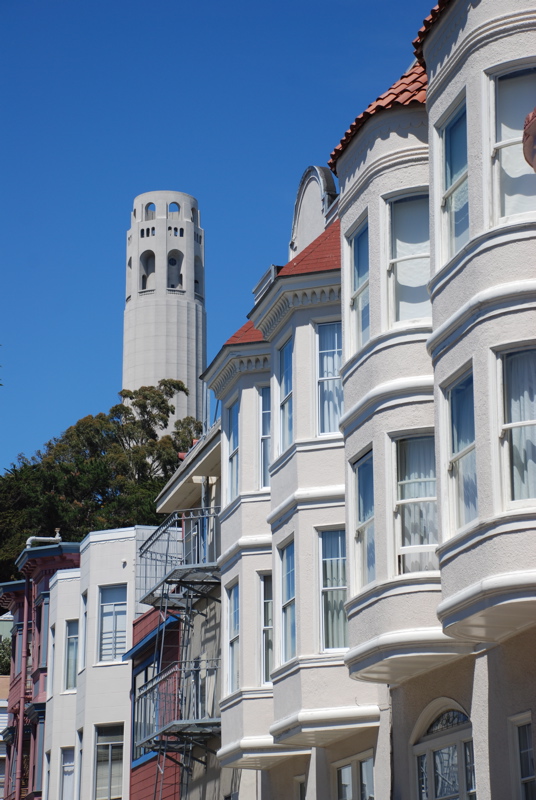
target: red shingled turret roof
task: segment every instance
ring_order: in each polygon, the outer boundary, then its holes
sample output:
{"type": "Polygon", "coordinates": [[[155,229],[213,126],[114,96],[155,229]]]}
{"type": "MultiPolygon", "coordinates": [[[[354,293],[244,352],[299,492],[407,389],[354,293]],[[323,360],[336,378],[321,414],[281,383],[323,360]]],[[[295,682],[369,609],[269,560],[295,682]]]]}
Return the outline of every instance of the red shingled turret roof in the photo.
{"type": "Polygon", "coordinates": [[[356,118],[332,153],[328,165],[336,173],[336,163],[351,141],[369,118],[380,111],[389,109],[398,106],[407,106],[413,103],[423,104],[426,99],[427,78],[425,70],[421,64],[416,63],[389,89],[368,106],[366,110],[356,118]]]}
{"type": "Polygon", "coordinates": [[[255,327],[252,321],[247,321],[244,325],[227,340],[224,344],[224,346],[230,345],[241,344],[264,341],[263,334],[257,329],[255,327]]]}
{"type": "Polygon", "coordinates": [[[340,221],[336,220],[319,236],[292,260],[278,270],[278,277],[333,270],[341,268],[340,237],[340,221]]]}
{"type": "Polygon", "coordinates": [[[449,6],[452,0],[440,0],[423,22],[423,25],[418,32],[417,36],[412,43],[414,46],[414,52],[419,63],[423,66],[425,66],[423,54],[423,45],[430,29],[437,20],[449,6]]]}

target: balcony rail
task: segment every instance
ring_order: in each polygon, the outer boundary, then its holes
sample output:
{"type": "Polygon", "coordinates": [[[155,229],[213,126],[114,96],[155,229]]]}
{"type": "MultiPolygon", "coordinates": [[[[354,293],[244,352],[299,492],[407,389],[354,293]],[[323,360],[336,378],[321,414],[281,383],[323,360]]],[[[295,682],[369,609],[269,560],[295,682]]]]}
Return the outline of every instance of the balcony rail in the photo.
{"type": "Polygon", "coordinates": [[[216,735],[220,728],[220,713],[217,699],[218,693],[219,659],[207,659],[199,657],[193,660],[174,663],[141,687],[135,702],[135,726],[134,735],[136,748],[151,747],[159,737],[165,734],[173,734],[176,738],[185,741],[198,741],[200,737],[216,735]]]}
{"type": "Polygon", "coordinates": [[[140,567],[138,593],[138,601],[154,603],[160,598],[166,582],[174,582],[178,580],[181,568],[206,566],[215,569],[219,550],[219,525],[218,518],[219,508],[197,508],[173,512],[151,535],[139,548],[139,561],[140,567]]]}

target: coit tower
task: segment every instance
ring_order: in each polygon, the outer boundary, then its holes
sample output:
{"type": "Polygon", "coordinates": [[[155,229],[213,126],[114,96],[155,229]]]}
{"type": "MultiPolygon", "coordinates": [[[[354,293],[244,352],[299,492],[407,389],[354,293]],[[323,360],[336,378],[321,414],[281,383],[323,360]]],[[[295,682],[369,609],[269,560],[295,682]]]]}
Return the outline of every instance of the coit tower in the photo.
{"type": "Polygon", "coordinates": [[[197,200],[190,195],[174,191],[154,191],[136,196],[131,214],[131,227],[127,234],[126,297],[124,320],[123,388],[133,390],[145,385],[156,385],[160,379],[169,378],[183,380],[189,391],[189,396],[179,393],[174,400],[176,411],[170,425],[177,419],[189,416],[202,420],[202,387],[199,377],[206,365],[206,338],[204,256],[204,232],[200,225],[200,216],[197,200]]]}

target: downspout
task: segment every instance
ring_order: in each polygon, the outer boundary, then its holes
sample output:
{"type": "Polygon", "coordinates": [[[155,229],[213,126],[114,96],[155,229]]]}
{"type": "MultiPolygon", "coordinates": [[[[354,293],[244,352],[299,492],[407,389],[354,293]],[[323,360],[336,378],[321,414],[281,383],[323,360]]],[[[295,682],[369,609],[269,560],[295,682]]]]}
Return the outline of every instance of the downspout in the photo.
{"type": "Polygon", "coordinates": [[[28,625],[29,623],[29,603],[31,587],[30,583],[30,579],[27,575],[26,579],[24,600],[22,642],[20,691],[19,702],[19,712],[17,742],[17,763],[15,787],[15,796],[14,800],[21,800],[21,795],[23,768],[23,744],[24,728],[27,670],[28,625]]]}

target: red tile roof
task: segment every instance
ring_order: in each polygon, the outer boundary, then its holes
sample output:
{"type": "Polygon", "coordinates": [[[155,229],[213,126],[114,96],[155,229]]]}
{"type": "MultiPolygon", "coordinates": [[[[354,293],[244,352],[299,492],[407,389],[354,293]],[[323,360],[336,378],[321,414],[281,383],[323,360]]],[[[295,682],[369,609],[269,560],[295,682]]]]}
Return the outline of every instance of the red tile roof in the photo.
{"type": "Polygon", "coordinates": [[[260,331],[256,329],[252,321],[247,321],[244,325],[227,340],[224,344],[224,346],[230,345],[241,344],[264,341],[264,337],[260,331]]]}
{"type": "Polygon", "coordinates": [[[423,66],[425,66],[423,54],[423,45],[430,29],[451,3],[451,0],[440,0],[437,4],[423,21],[423,25],[418,32],[417,36],[412,43],[414,46],[414,52],[419,63],[423,66]]]}
{"type": "Polygon", "coordinates": [[[426,99],[427,78],[425,70],[421,64],[416,63],[389,89],[368,106],[366,110],[359,115],[351,125],[338,145],[332,152],[328,165],[336,173],[336,163],[351,141],[369,118],[380,111],[389,109],[398,106],[407,106],[413,103],[424,103],[426,99]]]}
{"type": "Polygon", "coordinates": [[[334,270],[340,270],[341,266],[340,227],[340,222],[337,218],[327,229],[285,266],[278,268],[278,277],[334,270]]]}

